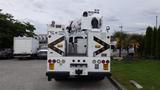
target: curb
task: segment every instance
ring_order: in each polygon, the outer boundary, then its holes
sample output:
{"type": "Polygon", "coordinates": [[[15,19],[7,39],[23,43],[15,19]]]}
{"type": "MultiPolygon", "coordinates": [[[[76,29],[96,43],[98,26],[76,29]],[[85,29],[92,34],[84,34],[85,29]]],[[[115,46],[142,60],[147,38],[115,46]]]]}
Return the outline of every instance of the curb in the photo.
{"type": "Polygon", "coordinates": [[[111,77],[108,77],[108,78],[115,87],[119,90],[128,90],[122,86],[119,82],[111,77]]]}

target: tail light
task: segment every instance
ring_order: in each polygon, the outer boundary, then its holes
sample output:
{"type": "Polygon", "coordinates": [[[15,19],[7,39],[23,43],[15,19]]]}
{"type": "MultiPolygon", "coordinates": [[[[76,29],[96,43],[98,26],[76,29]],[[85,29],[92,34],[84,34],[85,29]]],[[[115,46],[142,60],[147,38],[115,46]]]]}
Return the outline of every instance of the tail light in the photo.
{"type": "Polygon", "coordinates": [[[98,60],[97,63],[100,64],[101,62],[101,60],[98,60]]]}
{"type": "Polygon", "coordinates": [[[109,63],[109,60],[106,60],[106,63],[109,63]]]}
{"type": "Polygon", "coordinates": [[[103,65],[105,62],[105,60],[102,60],[103,65]]]}
{"type": "Polygon", "coordinates": [[[92,63],[95,64],[96,64],[96,60],[93,60],[92,63]]]}
{"type": "Polygon", "coordinates": [[[50,58],[48,61],[49,65],[52,61],[50,58]]]}
{"type": "Polygon", "coordinates": [[[57,60],[53,59],[53,63],[56,63],[56,61],[57,60]]]}
{"type": "Polygon", "coordinates": [[[62,63],[65,63],[65,60],[63,58],[62,63]]]}
{"type": "Polygon", "coordinates": [[[57,59],[57,63],[60,63],[60,59],[57,59]]]}
{"type": "Polygon", "coordinates": [[[55,60],[53,60],[49,59],[48,61],[49,65],[49,69],[52,70],[54,70],[54,66],[55,60]]]}

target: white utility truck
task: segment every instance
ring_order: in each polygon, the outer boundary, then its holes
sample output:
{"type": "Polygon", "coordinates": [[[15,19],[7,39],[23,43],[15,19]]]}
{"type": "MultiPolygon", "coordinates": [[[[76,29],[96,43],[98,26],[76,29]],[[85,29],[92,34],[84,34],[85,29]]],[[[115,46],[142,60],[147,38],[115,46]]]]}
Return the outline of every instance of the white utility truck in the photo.
{"type": "Polygon", "coordinates": [[[108,32],[109,28],[105,29],[103,29],[103,19],[101,15],[99,14],[99,10],[94,10],[96,11],[87,11],[83,12],[81,19],[77,20],[71,22],[69,26],[65,27],[62,25],[57,24],[53,21],[51,25],[48,25],[48,43],[47,70],[46,74],[48,78],[48,81],[50,81],[54,78],[56,80],[60,80],[66,78],[72,78],[87,77],[92,78],[98,80],[102,80],[106,76],[111,76],[111,72],[110,63],[111,65],[110,56],[110,36],[108,32]]]}
{"type": "Polygon", "coordinates": [[[39,47],[39,41],[31,37],[14,37],[14,57],[17,58],[29,58],[27,57],[32,58],[33,58],[37,56],[37,51],[39,47]]]}

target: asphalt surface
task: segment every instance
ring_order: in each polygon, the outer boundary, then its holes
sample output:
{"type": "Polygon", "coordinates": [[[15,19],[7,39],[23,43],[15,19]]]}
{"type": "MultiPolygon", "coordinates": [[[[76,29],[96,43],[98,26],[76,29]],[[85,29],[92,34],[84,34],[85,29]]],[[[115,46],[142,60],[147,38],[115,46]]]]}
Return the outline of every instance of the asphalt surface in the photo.
{"type": "Polygon", "coordinates": [[[103,81],[85,81],[71,80],[67,80],[58,82],[54,80],[53,80],[50,82],[47,81],[47,77],[45,76],[46,68],[46,60],[19,60],[14,59],[10,60],[0,60],[0,90],[117,90],[106,77],[103,81]]]}

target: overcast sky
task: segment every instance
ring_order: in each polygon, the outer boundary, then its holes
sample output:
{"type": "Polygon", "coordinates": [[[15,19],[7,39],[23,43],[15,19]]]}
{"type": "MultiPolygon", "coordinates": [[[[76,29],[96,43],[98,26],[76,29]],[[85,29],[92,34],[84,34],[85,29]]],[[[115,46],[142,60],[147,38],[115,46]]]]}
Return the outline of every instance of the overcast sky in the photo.
{"type": "Polygon", "coordinates": [[[35,25],[36,29],[36,33],[40,34],[41,33],[45,33],[47,32],[46,28],[46,24],[48,24],[53,20],[54,20],[59,23],[66,24],[70,21],[76,19],[80,18],[84,10],[89,10],[100,9],[100,11],[103,16],[106,23],[105,24],[110,26],[111,28],[110,32],[119,31],[119,26],[122,25],[124,26],[123,30],[128,32],[131,33],[141,33],[145,32],[145,28],[149,25],[151,26],[155,25],[155,19],[156,15],[159,16],[159,21],[160,19],[160,0],[0,0],[0,9],[2,9],[4,13],[5,12],[12,14],[15,18],[16,19],[23,21],[28,21],[35,25]]]}

